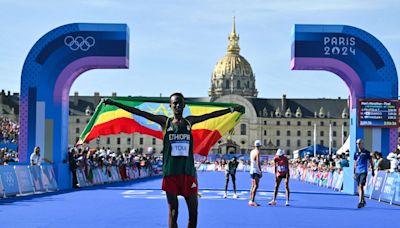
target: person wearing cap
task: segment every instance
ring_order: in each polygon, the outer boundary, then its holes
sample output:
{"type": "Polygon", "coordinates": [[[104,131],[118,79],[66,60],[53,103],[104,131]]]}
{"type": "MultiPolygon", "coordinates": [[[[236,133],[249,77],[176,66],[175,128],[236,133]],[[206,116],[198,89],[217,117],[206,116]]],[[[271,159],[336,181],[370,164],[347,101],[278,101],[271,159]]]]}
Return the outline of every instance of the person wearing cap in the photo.
{"type": "Polygon", "coordinates": [[[374,176],[374,171],[371,153],[363,147],[363,140],[361,139],[357,139],[356,143],[357,145],[357,149],[355,154],[354,155],[354,178],[357,183],[358,187],[359,195],[359,202],[357,207],[360,208],[365,206],[366,204],[364,197],[364,187],[366,183],[367,176],[368,170],[368,163],[369,161],[372,171],[372,176],[374,176]]]}
{"type": "Polygon", "coordinates": [[[287,158],[285,155],[285,151],[282,149],[278,149],[276,153],[276,155],[274,159],[275,182],[275,186],[273,199],[267,204],[275,206],[276,205],[276,201],[277,195],[279,188],[282,179],[285,179],[286,201],[286,206],[289,206],[289,198],[290,194],[289,185],[289,176],[290,178],[289,171],[289,163],[287,158]]]}
{"type": "Polygon", "coordinates": [[[145,118],[160,125],[163,131],[163,175],[162,188],[166,193],[167,200],[169,208],[169,227],[177,227],[178,209],[178,194],[184,197],[188,207],[189,215],[188,227],[197,227],[198,207],[198,186],[196,170],[194,163],[192,126],[204,121],[237,111],[241,111],[242,107],[238,106],[228,108],[197,116],[191,116],[183,117],[183,113],[185,106],[185,99],[182,93],[173,93],[170,97],[170,107],[172,111],[173,117],[169,117],[164,115],[157,115],[132,107],[127,106],[121,103],[108,99],[104,100],[104,105],[113,105],[131,113],[145,118]]]}
{"type": "Polygon", "coordinates": [[[256,140],[254,144],[255,148],[250,152],[250,173],[252,180],[252,184],[250,194],[250,199],[248,203],[249,206],[260,206],[260,204],[256,203],[255,198],[256,192],[258,188],[259,184],[259,180],[262,176],[260,161],[260,149],[262,145],[260,140],[256,140]]]}
{"type": "Polygon", "coordinates": [[[232,180],[234,191],[233,199],[234,198],[239,198],[237,194],[236,193],[236,180],[235,176],[238,165],[239,164],[236,157],[233,157],[225,166],[225,174],[226,178],[225,187],[225,192],[223,198],[227,198],[227,190],[229,181],[229,177],[230,175],[232,180]]]}

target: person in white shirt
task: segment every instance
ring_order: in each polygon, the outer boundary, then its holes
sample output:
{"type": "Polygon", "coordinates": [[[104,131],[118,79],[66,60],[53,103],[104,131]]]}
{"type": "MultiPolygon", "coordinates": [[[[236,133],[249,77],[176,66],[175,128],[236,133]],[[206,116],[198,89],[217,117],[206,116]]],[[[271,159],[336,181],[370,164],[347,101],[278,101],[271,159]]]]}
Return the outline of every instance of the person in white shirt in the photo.
{"type": "Polygon", "coordinates": [[[257,191],[259,184],[259,180],[262,176],[260,161],[260,149],[262,145],[260,140],[256,140],[254,144],[255,148],[250,153],[250,163],[251,161],[250,168],[250,173],[252,180],[252,185],[250,195],[250,199],[248,205],[251,206],[260,206],[260,204],[256,203],[255,200],[256,191],[257,191]]]}
{"type": "Polygon", "coordinates": [[[33,166],[37,165],[40,166],[43,161],[47,162],[48,163],[52,163],[51,161],[45,158],[42,158],[40,152],[40,146],[39,148],[38,146],[34,148],[34,152],[31,154],[30,159],[30,165],[33,166]]]}
{"type": "Polygon", "coordinates": [[[397,169],[399,165],[400,162],[399,162],[400,150],[398,147],[395,151],[389,153],[387,157],[387,158],[390,162],[390,172],[394,172],[398,170],[397,169]]]}

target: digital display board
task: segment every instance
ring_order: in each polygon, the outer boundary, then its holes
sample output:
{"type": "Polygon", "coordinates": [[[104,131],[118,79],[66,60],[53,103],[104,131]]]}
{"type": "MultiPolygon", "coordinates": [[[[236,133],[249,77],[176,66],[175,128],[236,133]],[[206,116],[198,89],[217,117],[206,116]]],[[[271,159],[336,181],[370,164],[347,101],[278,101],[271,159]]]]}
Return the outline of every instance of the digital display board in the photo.
{"type": "Polygon", "coordinates": [[[367,99],[359,99],[359,127],[367,127],[390,128],[394,128],[398,127],[398,101],[396,100],[367,99]]]}

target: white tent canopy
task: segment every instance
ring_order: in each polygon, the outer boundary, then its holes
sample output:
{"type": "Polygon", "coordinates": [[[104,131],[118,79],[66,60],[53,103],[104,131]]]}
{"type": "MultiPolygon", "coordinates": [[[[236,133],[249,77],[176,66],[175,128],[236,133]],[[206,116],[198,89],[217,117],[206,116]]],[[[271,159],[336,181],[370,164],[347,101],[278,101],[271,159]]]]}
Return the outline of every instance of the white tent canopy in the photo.
{"type": "Polygon", "coordinates": [[[350,135],[346,140],[344,144],[343,143],[342,147],[337,150],[336,154],[341,154],[347,152],[345,151],[349,151],[350,147],[350,135]]]}

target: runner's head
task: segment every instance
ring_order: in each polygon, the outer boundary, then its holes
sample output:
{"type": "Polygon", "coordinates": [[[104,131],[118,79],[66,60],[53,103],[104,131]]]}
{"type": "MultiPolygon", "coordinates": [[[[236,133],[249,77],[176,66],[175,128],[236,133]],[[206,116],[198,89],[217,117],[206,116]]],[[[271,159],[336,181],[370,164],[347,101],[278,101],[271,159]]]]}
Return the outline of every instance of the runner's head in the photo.
{"type": "Polygon", "coordinates": [[[286,152],[282,149],[278,149],[276,153],[276,155],[280,157],[284,155],[285,153],[286,152]]]}
{"type": "Polygon", "coordinates": [[[181,117],[183,112],[184,106],[185,108],[185,103],[183,94],[179,93],[173,93],[170,97],[170,107],[172,110],[175,117],[181,117]]]}
{"type": "Polygon", "coordinates": [[[262,145],[261,140],[255,140],[254,145],[257,149],[260,149],[262,145]]]}

